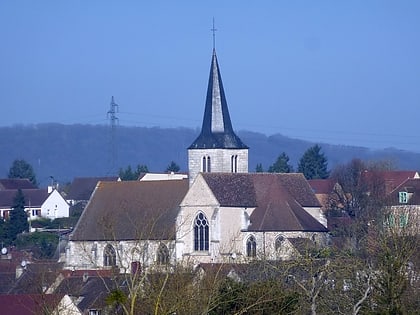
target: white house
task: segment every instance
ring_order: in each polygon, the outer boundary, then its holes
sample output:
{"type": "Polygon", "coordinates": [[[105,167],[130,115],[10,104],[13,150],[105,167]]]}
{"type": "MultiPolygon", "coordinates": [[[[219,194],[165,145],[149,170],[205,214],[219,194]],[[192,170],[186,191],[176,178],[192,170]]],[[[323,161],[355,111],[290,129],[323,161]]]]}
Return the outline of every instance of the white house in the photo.
{"type": "Polygon", "coordinates": [[[41,204],[41,216],[52,220],[58,218],[69,217],[69,205],[60,193],[56,189],[52,189],[45,201],[41,204]]]}

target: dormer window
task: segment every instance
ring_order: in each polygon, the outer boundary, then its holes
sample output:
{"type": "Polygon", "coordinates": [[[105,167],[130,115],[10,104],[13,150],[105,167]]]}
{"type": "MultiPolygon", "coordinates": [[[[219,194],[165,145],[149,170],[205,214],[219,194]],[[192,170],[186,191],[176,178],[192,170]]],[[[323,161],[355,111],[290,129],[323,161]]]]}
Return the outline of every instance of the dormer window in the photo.
{"type": "Polygon", "coordinates": [[[399,192],[399,203],[405,204],[408,203],[408,193],[406,192],[399,192]]]}

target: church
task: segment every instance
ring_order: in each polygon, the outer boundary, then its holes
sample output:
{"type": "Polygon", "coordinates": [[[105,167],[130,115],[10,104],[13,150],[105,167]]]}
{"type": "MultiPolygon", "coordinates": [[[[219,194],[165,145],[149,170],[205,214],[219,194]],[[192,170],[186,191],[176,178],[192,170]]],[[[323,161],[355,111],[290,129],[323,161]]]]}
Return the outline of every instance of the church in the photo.
{"type": "Polygon", "coordinates": [[[248,173],[248,148],[235,133],[232,126],[215,49],[213,49],[208,86],[201,132],[188,149],[188,176],[144,177],[138,181],[116,182],[99,182],[69,239],[63,259],[67,269],[91,269],[118,268],[122,273],[138,270],[138,268],[157,270],[165,266],[178,264],[223,263],[246,263],[256,259],[279,260],[292,259],[311,249],[326,246],[328,233],[319,202],[303,174],[248,173]]]}

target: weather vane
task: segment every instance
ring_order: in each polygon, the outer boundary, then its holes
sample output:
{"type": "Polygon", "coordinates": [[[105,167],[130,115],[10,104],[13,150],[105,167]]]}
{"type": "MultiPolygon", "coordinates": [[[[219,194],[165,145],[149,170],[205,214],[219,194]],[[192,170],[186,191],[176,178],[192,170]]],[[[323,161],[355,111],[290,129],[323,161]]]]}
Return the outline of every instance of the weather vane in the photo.
{"type": "Polygon", "coordinates": [[[213,34],[213,49],[215,49],[215,33],[217,30],[215,27],[215,20],[213,16],[213,26],[211,30],[213,34]]]}

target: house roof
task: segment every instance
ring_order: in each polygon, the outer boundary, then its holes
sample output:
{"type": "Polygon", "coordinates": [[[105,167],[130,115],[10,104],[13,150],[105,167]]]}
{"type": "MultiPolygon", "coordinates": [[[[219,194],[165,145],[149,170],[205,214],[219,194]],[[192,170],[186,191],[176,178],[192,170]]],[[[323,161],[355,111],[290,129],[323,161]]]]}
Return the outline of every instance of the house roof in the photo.
{"type": "Polygon", "coordinates": [[[51,312],[56,309],[60,302],[63,298],[65,294],[18,294],[16,295],[0,295],[0,300],[1,310],[2,314],[15,315],[22,315],[45,314],[51,312]]]}
{"type": "Polygon", "coordinates": [[[237,149],[247,149],[247,147],[234,132],[232,126],[224,91],[218,63],[215,49],[213,49],[212,59],[209,78],[203,123],[200,134],[191,145],[188,149],[218,149],[222,148],[237,149]]]}
{"type": "Polygon", "coordinates": [[[109,181],[114,182],[118,180],[118,177],[115,176],[111,177],[75,177],[70,187],[69,192],[67,196],[67,200],[84,200],[86,201],[90,199],[91,195],[99,181],[109,181]]]}
{"type": "Polygon", "coordinates": [[[31,183],[32,182],[28,179],[0,179],[0,190],[8,190],[27,189],[36,189],[37,187],[31,183]]]}
{"type": "Polygon", "coordinates": [[[385,185],[385,193],[389,193],[408,179],[413,178],[419,178],[419,175],[417,171],[403,170],[401,171],[366,171],[362,174],[369,183],[376,180],[382,181],[385,185]]]}
{"type": "Polygon", "coordinates": [[[312,189],[315,194],[330,194],[333,190],[336,183],[336,181],[332,179],[310,179],[312,180],[308,180],[308,182],[312,189]]]}
{"type": "Polygon", "coordinates": [[[410,205],[420,205],[420,178],[411,178],[406,180],[397,187],[388,195],[391,205],[395,205],[400,204],[399,201],[399,192],[407,192],[411,194],[410,198],[408,200],[407,204],[410,205]]]}
{"type": "MultiPolygon", "coordinates": [[[[35,207],[39,208],[45,201],[49,195],[47,189],[22,189],[23,194],[25,199],[25,207],[35,207]]],[[[10,208],[13,206],[14,200],[18,191],[19,190],[0,190],[0,207],[5,208],[10,208]]]]}
{"type": "Polygon", "coordinates": [[[89,309],[103,309],[106,305],[105,299],[109,294],[109,292],[116,288],[117,285],[115,277],[112,273],[108,272],[108,274],[103,274],[90,270],[82,270],[82,273],[78,272],[74,272],[63,279],[53,293],[66,294],[76,299],[78,308],[83,312],[89,309]]]}
{"type": "Polygon", "coordinates": [[[299,173],[286,174],[270,173],[203,173],[202,175],[215,197],[219,202],[221,206],[230,207],[255,207],[250,218],[251,224],[248,231],[312,231],[327,232],[326,228],[309,214],[303,207],[320,207],[319,203],[303,175],[299,173]]]}
{"type": "Polygon", "coordinates": [[[10,294],[40,294],[44,292],[45,288],[50,287],[55,280],[63,266],[63,264],[61,263],[46,261],[41,262],[36,262],[27,263],[23,271],[22,275],[18,278],[14,284],[8,292],[10,294]]]}
{"type": "Polygon", "coordinates": [[[151,239],[162,240],[175,238],[175,222],[180,203],[188,189],[188,179],[183,180],[145,181],[99,182],[89,202],[70,237],[72,241],[85,240],[120,240],[151,239]]]}

